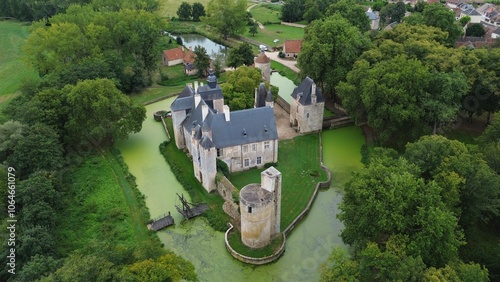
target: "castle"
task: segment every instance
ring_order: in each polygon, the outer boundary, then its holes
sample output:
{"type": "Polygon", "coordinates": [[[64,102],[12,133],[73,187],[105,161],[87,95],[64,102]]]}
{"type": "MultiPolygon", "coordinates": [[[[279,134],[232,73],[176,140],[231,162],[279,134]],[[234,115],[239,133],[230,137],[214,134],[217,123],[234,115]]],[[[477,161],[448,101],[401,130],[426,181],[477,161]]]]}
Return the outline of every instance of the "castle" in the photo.
{"type": "Polygon", "coordinates": [[[282,175],[276,168],[270,167],[261,173],[261,184],[249,184],[242,188],[240,192],[241,233],[241,240],[247,246],[253,248],[260,248],[269,244],[276,236],[280,234],[281,200],[281,195],[282,175]]]}
{"type": "Polygon", "coordinates": [[[270,91],[266,91],[264,83],[260,85],[255,94],[255,108],[236,111],[230,111],[229,107],[225,105],[222,91],[213,72],[211,70],[206,85],[194,83],[194,87],[191,85],[187,85],[171,105],[174,133],[176,145],[179,149],[185,149],[192,158],[195,176],[208,192],[216,190],[215,178],[217,171],[217,159],[224,161],[231,172],[246,170],[255,167],[262,167],[267,163],[278,162],[278,135],[274,113],[272,97],[270,91]]]}
{"type": "Polygon", "coordinates": [[[311,78],[307,77],[293,90],[290,106],[290,126],[297,128],[295,129],[302,134],[323,130],[322,129],[324,108],[325,100],[321,92],[311,78]]]}

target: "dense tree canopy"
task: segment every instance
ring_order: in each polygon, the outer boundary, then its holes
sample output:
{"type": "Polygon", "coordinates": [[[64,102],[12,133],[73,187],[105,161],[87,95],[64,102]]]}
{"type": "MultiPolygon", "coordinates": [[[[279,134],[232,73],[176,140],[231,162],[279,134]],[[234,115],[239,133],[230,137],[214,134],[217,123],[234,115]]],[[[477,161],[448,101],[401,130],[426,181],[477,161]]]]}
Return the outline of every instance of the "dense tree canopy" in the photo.
{"type": "Polygon", "coordinates": [[[200,18],[206,15],[205,8],[200,2],[194,2],[192,6],[192,17],[193,21],[198,22],[200,21],[200,18]]]}
{"type": "Polygon", "coordinates": [[[208,69],[209,69],[210,65],[210,57],[209,57],[205,48],[199,45],[195,47],[193,54],[195,61],[194,60],[194,65],[198,71],[198,76],[201,77],[205,77],[208,69]]]}
{"type": "Polygon", "coordinates": [[[176,13],[180,20],[185,21],[190,19],[192,14],[192,7],[189,3],[185,2],[182,2],[178,9],[176,13]]]}
{"type": "Polygon", "coordinates": [[[238,110],[252,108],[254,105],[254,96],[255,90],[259,85],[262,80],[262,77],[260,69],[246,66],[241,66],[232,72],[228,72],[226,82],[221,84],[224,95],[225,103],[229,106],[231,110],[238,110]]]}
{"type": "Polygon", "coordinates": [[[302,20],[305,9],[305,0],[289,0],[291,1],[286,1],[282,7],[282,21],[291,22],[296,22],[302,20]]]}
{"type": "Polygon", "coordinates": [[[201,19],[212,27],[226,39],[230,36],[242,32],[247,22],[246,1],[244,0],[209,0],[206,11],[207,16],[201,19]]]}
{"type": "Polygon", "coordinates": [[[109,142],[116,140],[127,138],[129,133],[140,131],[146,112],[144,106],[135,104],[128,97],[124,95],[114,86],[113,82],[107,79],[100,79],[96,80],[88,80],[80,82],[76,86],[68,85],[62,91],[67,93],[67,101],[68,107],[72,109],[65,126],[68,132],[68,137],[72,144],[78,144],[90,142],[96,145],[109,142]]]}
{"type": "Polygon", "coordinates": [[[301,71],[300,75],[303,78],[307,76],[311,77],[322,90],[323,93],[334,96],[335,92],[335,88],[340,81],[344,80],[353,63],[363,50],[368,47],[369,41],[359,30],[340,15],[335,13],[334,15],[314,22],[306,28],[300,56],[298,58],[298,65],[301,71]]]}
{"type": "Polygon", "coordinates": [[[125,92],[129,92],[141,89],[150,84],[149,74],[156,69],[160,53],[158,48],[160,40],[159,31],[164,29],[165,23],[157,15],[141,10],[122,10],[115,12],[95,12],[91,6],[71,6],[65,14],[58,14],[51,19],[52,25],[49,29],[39,23],[30,35],[25,46],[26,60],[46,79],[61,89],[67,83],[75,83],[79,80],[101,78],[108,78],[113,79],[118,87],[125,92]]]}
{"type": "Polygon", "coordinates": [[[240,47],[234,48],[230,48],[228,52],[227,62],[226,63],[228,67],[231,67],[236,68],[242,65],[246,65],[249,66],[253,64],[254,62],[254,57],[252,48],[248,43],[244,43],[239,46],[240,47]]]}
{"type": "Polygon", "coordinates": [[[342,0],[341,1],[335,2],[329,6],[325,16],[330,16],[336,13],[340,14],[343,17],[348,20],[351,24],[359,29],[362,33],[368,31],[370,28],[370,19],[366,16],[364,8],[360,5],[356,4],[353,0],[342,0]]]}

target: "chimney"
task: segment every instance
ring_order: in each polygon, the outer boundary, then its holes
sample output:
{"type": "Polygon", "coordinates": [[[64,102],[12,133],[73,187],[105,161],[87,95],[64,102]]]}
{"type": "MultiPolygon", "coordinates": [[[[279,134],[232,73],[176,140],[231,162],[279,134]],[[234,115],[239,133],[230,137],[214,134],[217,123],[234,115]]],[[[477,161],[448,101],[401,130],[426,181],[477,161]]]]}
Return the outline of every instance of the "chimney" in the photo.
{"type": "Polygon", "coordinates": [[[311,100],[312,104],[316,104],[317,100],[316,89],[316,84],[314,83],[312,83],[311,92],[311,100]]]}
{"type": "Polygon", "coordinates": [[[230,110],[228,106],[226,105],[224,105],[223,108],[223,110],[225,117],[226,122],[229,122],[230,120],[230,110]]]}
{"type": "Polygon", "coordinates": [[[201,98],[200,94],[195,92],[194,99],[195,104],[195,108],[198,106],[201,100],[201,98]]]}
{"type": "Polygon", "coordinates": [[[200,87],[204,85],[204,83],[202,82],[200,82],[200,87]]]}
{"type": "Polygon", "coordinates": [[[254,101],[254,108],[257,108],[258,106],[258,90],[259,89],[255,88],[254,101]]]}
{"type": "Polygon", "coordinates": [[[198,91],[198,81],[194,81],[194,92],[197,93],[198,91]]]}
{"type": "Polygon", "coordinates": [[[204,121],[206,117],[208,114],[208,105],[204,104],[203,104],[201,108],[202,110],[202,120],[204,121]]]}
{"type": "Polygon", "coordinates": [[[191,87],[189,88],[193,89],[193,83],[186,83],[186,86],[191,87]]]}

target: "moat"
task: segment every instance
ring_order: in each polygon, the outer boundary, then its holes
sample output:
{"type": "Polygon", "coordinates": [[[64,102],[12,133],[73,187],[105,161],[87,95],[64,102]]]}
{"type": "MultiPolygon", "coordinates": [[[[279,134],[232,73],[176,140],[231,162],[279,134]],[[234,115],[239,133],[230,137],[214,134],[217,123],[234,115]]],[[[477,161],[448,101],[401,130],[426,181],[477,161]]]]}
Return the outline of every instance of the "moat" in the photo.
{"type": "Polygon", "coordinates": [[[161,124],[154,121],[153,116],[154,111],[168,109],[174,98],[170,98],[147,106],[147,118],[140,133],[131,135],[127,141],[117,144],[130,171],[135,176],[139,188],[146,198],[146,203],[153,218],[170,211],[177,224],[157,233],[165,247],[193,262],[200,281],[216,281],[223,277],[231,277],[231,281],[285,281],[290,280],[319,281],[320,265],[325,262],[334,246],[344,246],[339,236],[342,225],[336,218],[341,197],[341,184],[351,171],[361,167],[360,158],[360,149],[365,140],[359,128],[349,127],[323,132],[323,158],[325,165],[329,167],[333,174],[332,186],[329,190],[320,191],[309,214],[292,232],[287,240],[287,248],[285,253],[276,263],[257,267],[249,266],[235,260],[226,250],[224,244],[224,233],[215,231],[207,224],[203,217],[184,222],[181,215],[175,211],[174,205],[179,203],[175,193],[187,195],[183,188],[176,180],[158,149],[159,144],[167,139],[161,124]]]}

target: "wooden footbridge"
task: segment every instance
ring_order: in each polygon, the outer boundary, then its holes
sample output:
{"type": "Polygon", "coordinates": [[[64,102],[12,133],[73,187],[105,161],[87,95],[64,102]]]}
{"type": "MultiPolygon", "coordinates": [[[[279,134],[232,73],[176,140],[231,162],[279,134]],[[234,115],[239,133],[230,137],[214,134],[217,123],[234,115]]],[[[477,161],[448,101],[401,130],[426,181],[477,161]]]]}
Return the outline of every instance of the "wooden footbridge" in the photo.
{"type": "Polygon", "coordinates": [[[183,195],[181,196],[177,194],[181,202],[182,206],[175,205],[177,206],[176,207],[177,211],[183,215],[186,219],[190,219],[199,215],[203,214],[209,208],[207,204],[194,204],[187,202],[183,195]]]}
{"type": "Polygon", "coordinates": [[[150,230],[157,231],[172,225],[174,224],[174,220],[169,211],[168,214],[165,214],[155,219],[152,220],[154,221],[150,224],[148,224],[148,229],[150,230]]]}

